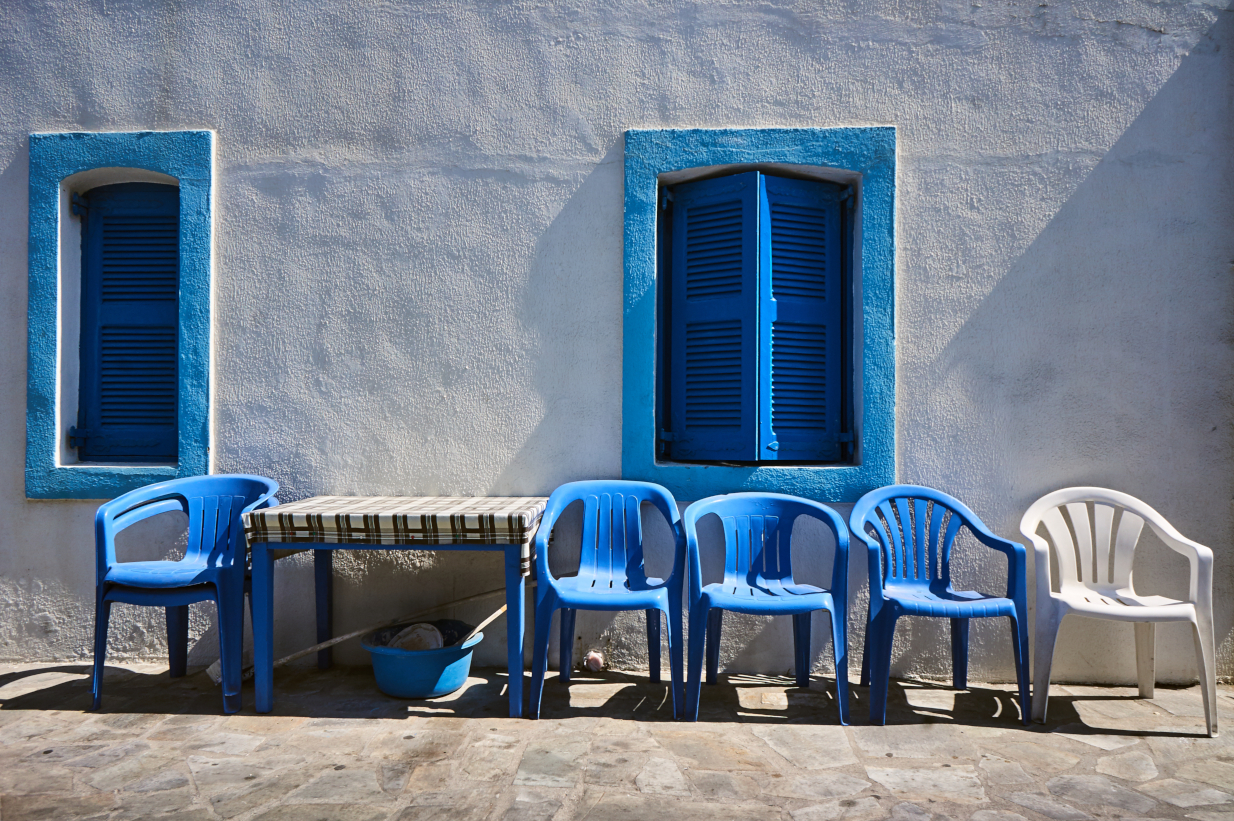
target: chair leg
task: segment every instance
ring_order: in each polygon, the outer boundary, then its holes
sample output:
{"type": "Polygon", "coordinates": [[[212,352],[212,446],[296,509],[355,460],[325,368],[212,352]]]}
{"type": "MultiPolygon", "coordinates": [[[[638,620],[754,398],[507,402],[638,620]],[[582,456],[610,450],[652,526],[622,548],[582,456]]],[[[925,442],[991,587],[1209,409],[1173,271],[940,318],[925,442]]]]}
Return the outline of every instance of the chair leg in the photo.
{"type": "Polygon", "coordinates": [[[680,720],[685,716],[684,693],[684,645],[682,604],[678,597],[677,601],[670,598],[669,609],[667,613],[668,623],[670,670],[671,683],[673,690],[673,715],[676,720],[680,720]]]}
{"type": "Polygon", "coordinates": [[[1034,631],[1032,704],[1031,719],[1039,723],[1045,723],[1048,703],[1049,683],[1053,656],[1057,637],[1061,624],[1061,619],[1053,600],[1043,602],[1039,599],[1037,604],[1034,631]]]}
{"type": "Polygon", "coordinates": [[[559,636],[559,681],[563,683],[570,682],[572,675],[576,618],[577,610],[572,608],[561,608],[559,612],[560,629],[559,636]]]}
{"type": "Polygon", "coordinates": [[[871,653],[870,716],[871,724],[882,725],[886,724],[886,710],[888,698],[890,671],[896,615],[890,607],[884,606],[878,614],[873,629],[871,653]]]}
{"type": "Polygon", "coordinates": [[[809,688],[810,684],[811,660],[811,626],[812,613],[793,614],[796,684],[798,688],[809,688]]]}
{"type": "Polygon", "coordinates": [[[1155,681],[1155,624],[1151,622],[1134,622],[1138,688],[1139,699],[1150,699],[1154,697],[1155,681]]]}
{"type": "Polygon", "coordinates": [[[863,640],[862,659],[859,683],[861,687],[868,687],[870,684],[870,674],[871,648],[873,628],[875,617],[874,602],[871,600],[863,640]]]}
{"type": "Polygon", "coordinates": [[[701,691],[704,650],[706,642],[710,635],[710,609],[699,603],[695,603],[690,610],[688,661],[688,673],[686,681],[685,704],[685,719],[689,721],[697,721],[701,691]]]}
{"type": "Polygon", "coordinates": [[[187,669],[187,651],[189,618],[188,605],[165,607],[169,656],[169,677],[176,678],[185,676],[187,669]]]}
{"type": "Polygon", "coordinates": [[[243,638],[243,584],[233,585],[221,581],[216,588],[216,602],[218,621],[220,660],[223,690],[224,712],[231,715],[242,708],[242,695],[241,691],[243,660],[242,656],[243,638]]]}
{"type": "Polygon", "coordinates": [[[1218,736],[1218,714],[1216,698],[1215,652],[1214,637],[1211,615],[1200,612],[1197,616],[1197,621],[1192,623],[1199,676],[1202,691],[1207,730],[1209,737],[1218,736]]]}
{"type": "Polygon", "coordinates": [[[828,611],[828,615],[831,623],[838,706],[841,725],[847,725],[849,716],[847,639],[845,619],[843,615],[828,611]]]}
{"type": "Polygon", "coordinates": [[[1026,627],[1027,621],[1026,607],[1017,607],[1017,614],[1009,619],[1011,627],[1014,659],[1017,678],[1022,723],[1027,726],[1030,721],[1029,713],[1030,707],[1030,701],[1029,682],[1030,674],[1028,662],[1029,656],[1029,647],[1026,627]]]}
{"type": "MultiPolygon", "coordinates": [[[[553,614],[556,608],[554,599],[546,597],[537,604],[535,615],[533,653],[531,665],[531,678],[529,694],[528,715],[529,719],[538,719],[540,715],[542,693],[547,667],[548,644],[553,614]]],[[[562,609],[562,621],[566,619],[566,610],[562,609]]]]}
{"type": "Polygon", "coordinates": [[[111,601],[106,601],[101,592],[97,595],[92,688],[92,703],[91,710],[98,710],[101,706],[101,693],[105,664],[108,627],[111,605],[111,601]]]}
{"type": "Polygon", "coordinates": [[[649,609],[645,611],[646,617],[650,682],[657,683],[661,680],[660,661],[661,626],[660,611],[656,609],[649,609]]]}
{"type": "Polygon", "coordinates": [[[953,688],[959,690],[967,689],[968,654],[969,640],[969,619],[952,618],[951,623],[951,636],[953,667],[953,688]]]}
{"type": "Polygon", "coordinates": [[[718,608],[714,608],[709,611],[706,633],[707,671],[707,683],[712,686],[718,682],[718,665],[720,644],[722,628],[723,610],[718,608]]]}

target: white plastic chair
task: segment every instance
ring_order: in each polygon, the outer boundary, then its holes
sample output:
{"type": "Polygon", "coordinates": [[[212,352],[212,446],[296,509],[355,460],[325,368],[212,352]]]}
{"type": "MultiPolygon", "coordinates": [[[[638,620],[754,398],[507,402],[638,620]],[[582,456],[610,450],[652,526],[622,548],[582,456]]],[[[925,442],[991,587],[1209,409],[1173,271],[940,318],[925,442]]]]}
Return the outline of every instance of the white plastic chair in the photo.
{"type": "Polygon", "coordinates": [[[1185,538],[1150,506],[1127,494],[1097,487],[1074,487],[1047,494],[1032,505],[1022,518],[1020,531],[1034,546],[1037,582],[1032,719],[1045,722],[1051,668],[1057,634],[1064,616],[1071,615],[1134,622],[1139,698],[1152,698],[1155,681],[1155,622],[1187,621],[1192,625],[1209,736],[1217,736],[1216,685],[1212,607],[1212,550],[1185,538]],[[1135,593],[1131,576],[1134,552],[1145,521],[1164,543],[1190,561],[1190,593],[1187,601],[1135,593]],[[1054,593],[1051,582],[1050,542],[1057,560],[1059,591],[1054,593]],[[1050,541],[1037,534],[1043,524],[1050,541]],[[1071,524],[1062,516],[1064,507],[1071,524]]]}

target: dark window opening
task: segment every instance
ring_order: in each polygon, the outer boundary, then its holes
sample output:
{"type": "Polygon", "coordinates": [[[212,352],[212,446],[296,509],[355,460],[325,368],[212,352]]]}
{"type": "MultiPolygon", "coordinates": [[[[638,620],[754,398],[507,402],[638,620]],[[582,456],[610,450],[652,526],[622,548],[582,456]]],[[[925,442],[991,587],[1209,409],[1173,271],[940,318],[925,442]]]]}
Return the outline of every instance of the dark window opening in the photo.
{"type": "Polygon", "coordinates": [[[98,187],[74,199],[74,210],[82,219],[82,310],[78,423],[69,434],[82,462],[175,462],[178,451],[178,387],[179,191],[175,186],[149,183],[125,183],[98,187]]]}
{"type": "Polygon", "coordinates": [[[852,186],[818,180],[788,178],[754,170],[661,187],[658,231],[657,458],[670,461],[746,465],[810,465],[848,463],[853,460],[852,319],[852,231],[856,198],[852,186]]]}

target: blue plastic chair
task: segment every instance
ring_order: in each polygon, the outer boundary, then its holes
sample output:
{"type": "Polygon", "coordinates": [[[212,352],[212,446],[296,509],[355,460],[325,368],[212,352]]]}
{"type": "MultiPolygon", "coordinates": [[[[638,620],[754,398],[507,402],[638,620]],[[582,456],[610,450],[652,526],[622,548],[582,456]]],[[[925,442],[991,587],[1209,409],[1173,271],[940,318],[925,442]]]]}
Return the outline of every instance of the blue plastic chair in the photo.
{"type": "Polygon", "coordinates": [[[1026,599],[1026,552],[1023,545],[996,536],[960,501],[940,491],[920,486],[896,485],[866,493],[855,505],[850,517],[851,531],[866,542],[869,556],[870,606],[862,663],[861,686],[870,686],[870,722],[885,725],[893,639],[896,621],[902,616],[925,616],[951,618],[953,684],[956,689],[967,689],[969,619],[1006,616],[1010,618],[1023,724],[1029,723],[1029,679],[1026,599]],[[952,548],[961,526],[966,526],[980,543],[1008,557],[1007,592],[1005,597],[952,589],[950,566],[952,548]]]}
{"type": "Polygon", "coordinates": [[[96,552],[96,612],[92,710],[100,707],[110,610],[113,602],[166,607],[170,676],[179,677],[187,672],[188,604],[208,600],[216,602],[225,713],[236,713],[241,706],[243,623],[243,598],[246,591],[246,548],[240,516],[256,508],[277,505],[278,483],[262,477],[243,475],[213,475],[170,480],[134,490],[100,506],[95,518],[96,552]],[[178,561],[117,562],[114,539],[117,533],[137,522],[162,513],[177,511],[188,514],[188,543],[184,557],[178,561]]]}
{"type": "Polygon", "coordinates": [[[683,653],[681,576],[686,546],[677,504],[667,489],[652,483],[612,480],[570,482],[555,489],[548,502],[536,537],[537,597],[529,717],[538,719],[547,661],[549,634],[553,613],[560,609],[559,680],[570,680],[576,610],[614,611],[646,610],[651,682],[660,682],[660,612],[668,618],[673,718],[681,715],[683,653]],[[549,540],[556,520],[572,502],[585,502],[578,575],[554,578],[548,564],[549,540]],[[674,567],[667,579],[649,578],[644,573],[643,540],[640,506],[644,501],[653,504],[669,523],[675,537],[674,567]]]}
{"type": "Polygon", "coordinates": [[[809,687],[811,660],[811,613],[823,609],[830,614],[837,685],[837,699],[841,724],[848,723],[847,604],[849,534],[840,514],[821,504],[791,496],[767,493],[739,493],[702,499],[686,509],[685,528],[689,561],[690,600],[689,666],[686,711],[690,721],[698,720],[704,640],[706,634],[707,682],[713,685],[717,679],[723,611],[762,615],[793,615],[794,622],[795,668],[798,687],[809,687]],[[836,544],[830,590],[795,582],[791,564],[792,526],[801,515],[817,519],[832,531],[836,544]],[[716,514],[721,520],[725,536],[724,581],[703,586],[696,523],[707,514],[716,514]]]}

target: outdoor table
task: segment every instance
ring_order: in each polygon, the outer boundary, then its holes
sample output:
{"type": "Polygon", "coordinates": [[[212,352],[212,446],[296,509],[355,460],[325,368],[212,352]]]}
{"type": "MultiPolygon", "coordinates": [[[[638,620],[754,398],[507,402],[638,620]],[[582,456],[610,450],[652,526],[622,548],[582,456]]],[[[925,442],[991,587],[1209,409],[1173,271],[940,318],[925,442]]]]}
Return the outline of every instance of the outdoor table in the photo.
{"type": "MultiPolygon", "coordinates": [[[[548,497],[352,497],[318,496],[246,514],[244,524],[252,559],[252,616],[254,639],[256,712],[267,713],[273,709],[273,560],[305,549],[314,551],[318,643],[330,639],[332,632],[332,551],[340,549],[383,550],[409,549],[502,551],[504,555],[507,628],[509,716],[522,716],[525,578],[531,573],[533,539],[548,497]]],[[[319,654],[319,666],[329,666],[329,650],[319,654]]]]}

